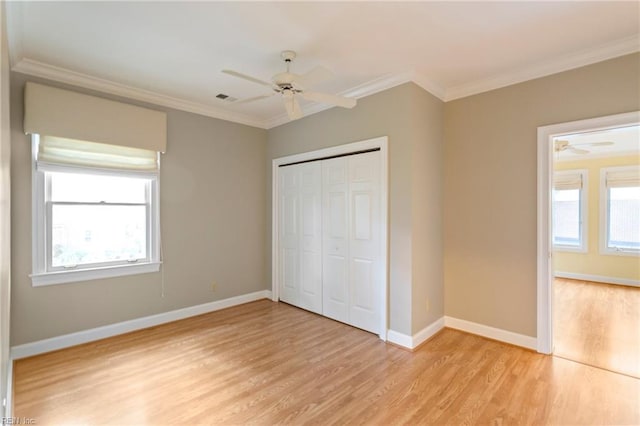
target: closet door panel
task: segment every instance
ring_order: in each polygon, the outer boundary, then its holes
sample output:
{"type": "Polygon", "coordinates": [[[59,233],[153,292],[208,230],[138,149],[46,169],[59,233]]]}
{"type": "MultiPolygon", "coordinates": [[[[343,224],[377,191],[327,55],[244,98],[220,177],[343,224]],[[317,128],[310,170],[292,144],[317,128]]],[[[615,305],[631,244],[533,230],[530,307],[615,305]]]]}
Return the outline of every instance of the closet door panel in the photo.
{"type": "Polygon", "coordinates": [[[346,157],[322,161],[323,235],[323,259],[322,263],[323,273],[323,315],[344,322],[348,322],[349,299],[348,290],[348,166],[346,157]]]}
{"type": "Polygon", "coordinates": [[[280,169],[280,217],[279,228],[280,250],[279,256],[280,262],[280,279],[281,287],[280,298],[281,300],[294,305],[298,305],[299,301],[299,264],[300,260],[299,251],[299,227],[299,170],[294,166],[280,169]]]}
{"type": "Polygon", "coordinates": [[[322,228],[321,191],[322,179],[320,162],[311,162],[298,165],[300,172],[300,213],[300,250],[301,254],[300,271],[300,298],[298,306],[317,313],[322,313],[322,228]]]}
{"type": "Polygon", "coordinates": [[[348,242],[349,250],[349,323],[355,326],[375,333],[379,332],[381,313],[380,301],[383,283],[381,275],[380,240],[380,211],[379,152],[372,152],[349,157],[349,183],[350,217],[348,242]]]}

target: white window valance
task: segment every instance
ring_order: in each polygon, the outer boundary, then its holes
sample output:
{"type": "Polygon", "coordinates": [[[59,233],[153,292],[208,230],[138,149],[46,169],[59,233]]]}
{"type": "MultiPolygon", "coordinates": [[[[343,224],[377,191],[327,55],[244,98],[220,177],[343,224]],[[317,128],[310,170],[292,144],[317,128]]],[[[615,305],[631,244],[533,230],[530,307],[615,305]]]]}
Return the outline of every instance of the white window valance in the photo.
{"type": "Polygon", "coordinates": [[[635,187],[640,186],[640,167],[636,166],[630,166],[628,167],[624,167],[610,168],[605,171],[605,184],[607,188],[618,187],[635,187]]]}
{"type": "Polygon", "coordinates": [[[560,172],[554,172],[553,181],[553,186],[555,190],[563,190],[582,189],[583,185],[583,174],[579,171],[564,171],[560,172]]]}
{"type": "Polygon", "coordinates": [[[37,157],[37,164],[39,168],[45,168],[49,165],[64,165],[133,171],[158,171],[158,153],[154,151],[136,148],[83,141],[47,136],[43,136],[39,138],[37,157]]]}
{"type": "Polygon", "coordinates": [[[25,100],[24,133],[45,136],[141,149],[156,152],[166,152],[167,130],[166,113],[71,91],[47,86],[27,81],[25,88],[25,100]]]}

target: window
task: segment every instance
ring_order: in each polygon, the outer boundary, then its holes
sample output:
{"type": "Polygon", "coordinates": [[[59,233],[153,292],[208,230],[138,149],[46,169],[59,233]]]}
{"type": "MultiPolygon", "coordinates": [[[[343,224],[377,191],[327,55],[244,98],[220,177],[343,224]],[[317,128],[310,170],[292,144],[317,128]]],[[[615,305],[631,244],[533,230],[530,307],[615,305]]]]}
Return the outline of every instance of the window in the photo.
{"type": "Polygon", "coordinates": [[[34,261],[33,285],[44,285],[157,271],[159,267],[158,154],[150,151],[94,143],[33,135],[34,177],[33,181],[34,261]]]}
{"type": "Polygon", "coordinates": [[[586,191],[587,173],[584,169],[554,172],[553,207],[552,211],[553,221],[553,241],[554,249],[564,251],[587,252],[586,235],[586,191]]]}
{"type": "Polygon", "coordinates": [[[603,195],[601,202],[602,231],[601,236],[601,252],[605,254],[626,255],[638,255],[640,251],[640,167],[636,166],[628,167],[615,167],[603,169],[601,175],[601,191],[603,195]]]}

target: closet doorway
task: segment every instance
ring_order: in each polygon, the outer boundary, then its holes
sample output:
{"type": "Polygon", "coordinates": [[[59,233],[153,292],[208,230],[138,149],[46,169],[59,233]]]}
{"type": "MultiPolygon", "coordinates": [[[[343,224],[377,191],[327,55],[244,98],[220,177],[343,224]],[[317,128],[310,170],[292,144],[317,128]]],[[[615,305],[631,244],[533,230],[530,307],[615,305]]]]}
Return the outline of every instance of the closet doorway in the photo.
{"type": "Polygon", "coordinates": [[[386,340],[388,302],[387,210],[387,137],[373,139],[276,159],[273,161],[272,236],[272,266],[273,300],[285,302],[374,333],[386,340]]]}

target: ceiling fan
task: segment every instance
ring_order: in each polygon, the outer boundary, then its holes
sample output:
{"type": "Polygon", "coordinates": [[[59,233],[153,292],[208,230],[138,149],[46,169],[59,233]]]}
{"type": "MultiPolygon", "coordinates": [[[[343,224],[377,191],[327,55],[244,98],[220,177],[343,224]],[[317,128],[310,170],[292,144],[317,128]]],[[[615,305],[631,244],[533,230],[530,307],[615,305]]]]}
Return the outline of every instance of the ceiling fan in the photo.
{"type": "Polygon", "coordinates": [[[577,154],[581,154],[581,155],[590,153],[590,151],[586,149],[577,147],[582,146],[605,146],[612,145],[615,143],[610,141],[596,142],[583,143],[573,144],[566,140],[554,139],[554,150],[557,154],[563,151],[568,151],[577,154]]]}
{"type": "Polygon", "coordinates": [[[265,99],[279,94],[283,101],[288,115],[291,120],[297,119],[303,117],[303,112],[298,101],[298,97],[308,100],[332,105],[347,108],[353,108],[356,104],[356,99],[349,98],[325,93],[308,91],[307,88],[319,83],[330,78],[333,74],[324,67],[317,67],[302,75],[295,74],[289,71],[291,63],[296,56],[296,52],[289,50],[281,51],[281,56],[286,65],[286,71],[281,73],[275,74],[272,78],[272,83],[232,70],[222,70],[223,73],[271,88],[274,93],[239,100],[234,102],[234,104],[246,103],[265,99]]]}

